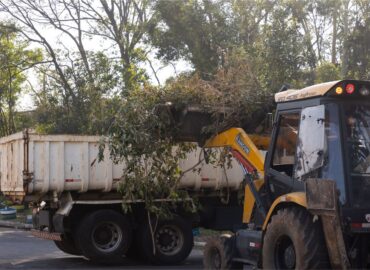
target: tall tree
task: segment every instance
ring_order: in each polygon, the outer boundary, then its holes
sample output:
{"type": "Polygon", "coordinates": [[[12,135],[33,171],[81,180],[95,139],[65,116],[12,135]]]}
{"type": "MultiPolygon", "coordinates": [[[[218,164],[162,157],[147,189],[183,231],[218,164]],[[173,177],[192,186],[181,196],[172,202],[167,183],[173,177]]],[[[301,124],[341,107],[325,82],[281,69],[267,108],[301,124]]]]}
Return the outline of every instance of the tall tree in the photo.
{"type": "Polygon", "coordinates": [[[154,8],[159,12],[161,23],[151,34],[153,43],[157,46],[158,50],[157,56],[162,59],[169,61],[176,60],[182,58],[189,60],[197,71],[205,78],[211,78],[211,76],[223,62],[223,56],[236,38],[237,34],[230,26],[227,18],[228,2],[220,0],[213,1],[207,0],[175,0],[171,1],[163,0],[158,0],[154,8]]]}
{"type": "Polygon", "coordinates": [[[259,67],[258,74],[260,80],[265,89],[269,89],[271,91],[277,91],[283,84],[288,83],[298,84],[303,80],[302,72],[306,62],[304,57],[302,57],[302,53],[304,50],[304,36],[300,33],[298,23],[292,19],[292,15],[291,10],[284,8],[284,6],[274,7],[274,10],[265,25],[263,25],[263,31],[258,43],[256,44],[258,53],[257,61],[257,67],[259,67]]]}
{"type": "Polygon", "coordinates": [[[356,16],[353,21],[354,21],[354,26],[350,28],[347,34],[343,46],[344,44],[347,58],[343,65],[347,65],[346,69],[342,70],[349,76],[353,78],[370,80],[370,63],[369,65],[370,57],[370,1],[362,1],[358,0],[360,1],[356,1],[356,16]]]}
{"type": "MultiPolygon", "coordinates": [[[[155,22],[155,16],[151,9],[152,1],[144,0],[116,0],[108,1],[102,0],[96,1],[82,0],[64,1],[0,0],[0,8],[15,20],[21,27],[21,33],[30,41],[44,48],[46,57],[54,65],[48,65],[40,69],[42,83],[40,89],[35,89],[38,94],[38,104],[53,104],[53,106],[43,106],[41,119],[47,123],[47,131],[82,133],[98,133],[103,132],[90,123],[99,115],[103,117],[103,113],[97,113],[100,107],[103,111],[101,99],[106,100],[117,94],[124,95],[148,82],[148,77],[142,66],[146,63],[150,63],[150,57],[151,48],[146,45],[149,30],[155,22]],[[62,121],[53,121],[55,113],[64,115],[65,124],[58,127],[54,124],[62,121]],[[40,102],[40,97],[46,98],[50,101],[40,102]],[[49,113],[56,106],[60,109],[49,113]],[[107,78],[111,78],[111,83],[107,83],[107,78]]],[[[103,123],[103,119],[98,120],[103,123]]]]}
{"type": "MultiPolygon", "coordinates": [[[[147,0],[110,0],[112,1],[101,0],[97,3],[89,0],[81,0],[82,11],[89,22],[90,29],[85,31],[88,35],[99,36],[109,40],[113,43],[118,53],[121,66],[121,71],[126,92],[132,90],[146,80],[145,72],[139,65],[146,62],[152,67],[150,58],[148,55],[151,51],[148,40],[148,33],[157,25],[157,18],[153,8],[153,1],[147,0]],[[145,44],[148,46],[143,46],[145,44]]],[[[157,72],[153,69],[154,74],[157,72]]]]}
{"type": "Polygon", "coordinates": [[[17,100],[22,93],[22,86],[26,79],[25,71],[33,67],[42,60],[42,55],[40,50],[33,50],[28,48],[29,43],[19,38],[19,31],[14,25],[4,24],[0,24],[0,136],[4,136],[12,133],[16,131],[15,118],[15,108],[17,100]]]}

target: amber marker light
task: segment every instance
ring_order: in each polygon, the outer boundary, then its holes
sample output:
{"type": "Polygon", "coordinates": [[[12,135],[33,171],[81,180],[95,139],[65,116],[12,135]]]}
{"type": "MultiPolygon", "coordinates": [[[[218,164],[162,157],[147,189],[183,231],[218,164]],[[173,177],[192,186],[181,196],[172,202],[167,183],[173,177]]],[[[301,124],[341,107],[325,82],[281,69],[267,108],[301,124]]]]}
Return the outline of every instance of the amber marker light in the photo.
{"type": "Polygon", "coordinates": [[[352,94],[355,90],[355,86],[352,84],[347,84],[345,88],[347,93],[350,94],[352,94]]]}
{"type": "Polygon", "coordinates": [[[338,87],[337,86],[335,90],[336,94],[341,95],[343,92],[343,88],[339,86],[338,87]]]}

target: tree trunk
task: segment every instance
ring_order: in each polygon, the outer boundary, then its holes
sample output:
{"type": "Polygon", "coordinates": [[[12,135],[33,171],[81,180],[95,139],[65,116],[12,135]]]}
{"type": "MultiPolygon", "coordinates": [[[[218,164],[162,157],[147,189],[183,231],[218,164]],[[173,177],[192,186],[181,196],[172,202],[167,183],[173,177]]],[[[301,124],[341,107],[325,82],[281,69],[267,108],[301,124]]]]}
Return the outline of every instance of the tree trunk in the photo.
{"type": "Polygon", "coordinates": [[[342,13],[343,15],[343,42],[342,61],[342,67],[341,74],[344,79],[348,74],[349,64],[348,57],[349,53],[348,42],[349,20],[348,22],[349,6],[349,0],[345,0],[344,2],[343,0],[343,9],[344,9],[342,13]]]}
{"type": "Polygon", "coordinates": [[[336,10],[334,7],[333,14],[333,28],[331,50],[331,62],[332,64],[336,64],[336,51],[337,33],[337,17],[338,15],[336,10]]]}

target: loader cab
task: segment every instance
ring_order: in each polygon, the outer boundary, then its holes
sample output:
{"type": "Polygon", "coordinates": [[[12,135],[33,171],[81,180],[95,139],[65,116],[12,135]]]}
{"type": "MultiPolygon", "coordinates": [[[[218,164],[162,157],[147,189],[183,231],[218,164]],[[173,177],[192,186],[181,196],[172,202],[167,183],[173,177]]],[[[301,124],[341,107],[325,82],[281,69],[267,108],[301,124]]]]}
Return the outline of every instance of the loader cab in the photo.
{"type": "Polygon", "coordinates": [[[316,85],[299,90],[289,90],[276,94],[277,108],[271,142],[265,163],[265,173],[267,188],[270,194],[272,201],[281,195],[296,191],[305,191],[305,182],[308,178],[327,179],[335,180],[338,194],[344,217],[349,221],[351,227],[354,223],[359,229],[364,230],[362,223],[370,223],[370,81],[343,80],[316,85]]]}

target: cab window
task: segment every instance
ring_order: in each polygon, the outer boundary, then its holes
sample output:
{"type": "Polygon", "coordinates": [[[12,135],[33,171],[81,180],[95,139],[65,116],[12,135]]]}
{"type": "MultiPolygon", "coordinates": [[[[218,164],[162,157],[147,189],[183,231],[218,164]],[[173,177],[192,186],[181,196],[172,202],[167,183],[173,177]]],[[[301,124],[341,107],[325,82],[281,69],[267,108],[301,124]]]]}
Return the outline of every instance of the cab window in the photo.
{"type": "Polygon", "coordinates": [[[272,167],[273,169],[286,175],[291,177],[293,175],[293,171],[296,151],[298,134],[300,117],[300,113],[296,112],[294,113],[284,114],[280,115],[278,131],[275,148],[273,156],[272,167]]]}

